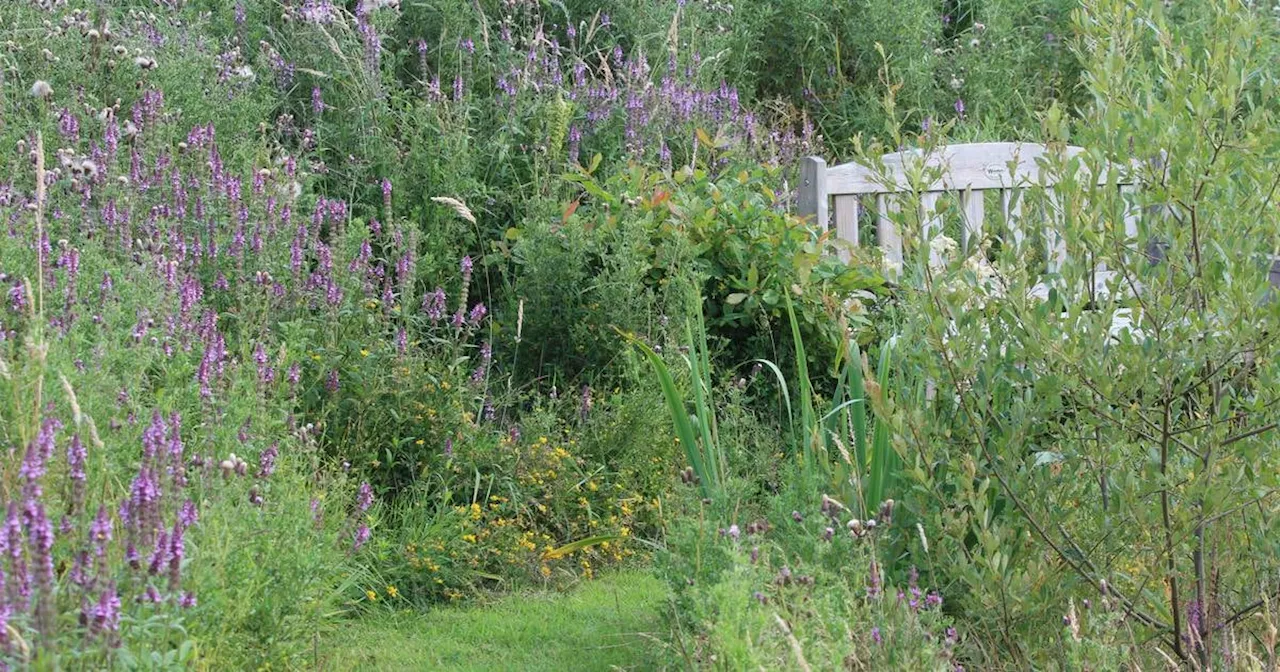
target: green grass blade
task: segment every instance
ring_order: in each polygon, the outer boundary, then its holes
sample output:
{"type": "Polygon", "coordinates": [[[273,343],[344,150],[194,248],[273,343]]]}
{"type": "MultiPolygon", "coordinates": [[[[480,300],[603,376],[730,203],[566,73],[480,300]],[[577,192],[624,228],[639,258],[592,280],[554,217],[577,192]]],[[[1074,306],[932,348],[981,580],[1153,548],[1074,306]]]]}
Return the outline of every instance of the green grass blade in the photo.
{"type": "Polygon", "coordinates": [[[812,388],[807,365],[807,358],[794,308],[789,294],[784,294],[786,307],[794,343],[800,399],[801,417],[801,438],[804,442],[802,451],[806,473],[812,476],[812,469],[815,467],[813,445],[820,429],[816,423],[812,388]]]}
{"type": "Polygon", "coordinates": [[[616,534],[607,534],[588,537],[569,543],[548,551],[544,553],[543,559],[555,559],[563,557],[568,554],[605,542],[612,541],[620,537],[616,534]]]}
{"type": "MultiPolygon", "coordinates": [[[[872,446],[871,476],[867,485],[865,506],[868,513],[877,509],[884,496],[896,468],[896,454],[891,447],[887,423],[882,418],[876,418],[872,446]]],[[[882,348],[877,377],[882,396],[887,394],[890,350],[887,344],[882,348]]]]}
{"type": "Polygon", "coordinates": [[[863,377],[861,352],[856,342],[851,342],[851,351],[846,370],[849,380],[848,385],[850,398],[857,401],[849,411],[852,416],[854,451],[860,476],[867,466],[867,418],[866,395],[863,377]]]}
{"type": "Polygon", "coordinates": [[[784,376],[779,367],[774,363],[768,360],[760,359],[751,360],[757,362],[770,369],[777,380],[787,416],[788,427],[795,431],[794,418],[789,390],[784,376]]]}
{"type": "Polygon", "coordinates": [[[683,398],[679,392],[664,360],[648,346],[634,337],[624,334],[625,337],[639,349],[651,365],[659,379],[665,401],[674,423],[677,436],[689,461],[700,481],[700,487],[704,497],[709,497],[712,485],[709,479],[710,476],[702,459],[697,439],[684,404],[683,398]]]}

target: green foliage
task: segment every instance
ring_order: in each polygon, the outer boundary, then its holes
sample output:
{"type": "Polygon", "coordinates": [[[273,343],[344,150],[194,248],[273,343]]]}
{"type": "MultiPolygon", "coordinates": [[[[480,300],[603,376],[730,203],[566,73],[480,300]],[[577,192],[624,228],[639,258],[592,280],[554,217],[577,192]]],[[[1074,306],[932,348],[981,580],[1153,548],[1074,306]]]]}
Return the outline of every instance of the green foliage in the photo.
{"type": "MultiPolygon", "coordinates": [[[[1063,223],[1069,260],[1055,275],[1042,273],[1044,252],[1004,242],[989,258],[910,264],[903,281],[901,354],[913,376],[939,384],[935,401],[920,384],[911,405],[896,418],[903,454],[916,456],[903,470],[915,493],[907,501],[936,554],[936,582],[956,583],[962,608],[1006,666],[1040,666],[1067,654],[1034,644],[1036,634],[1084,600],[1107,600],[1130,617],[1102,628],[1122,628],[1105,656],[1080,645],[1070,654],[1103,666],[1175,659],[1186,665],[1217,666],[1248,651],[1231,643],[1249,638],[1258,619],[1249,618],[1272,594],[1269,579],[1280,556],[1271,530],[1275,471],[1272,345],[1276,305],[1268,281],[1277,227],[1273,204],[1276,78],[1266,65],[1276,58],[1273,21],[1236,2],[1205,3],[1186,9],[1101,0],[1076,12],[1077,48],[1092,104],[1078,124],[1053,108],[1042,119],[1049,141],[1088,147],[1078,158],[1051,157],[1042,168],[1062,180],[1051,204],[1043,193],[1028,195],[1024,213],[1054,206],[1063,223]],[[974,265],[994,268],[986,287],[975,281],[974,265]],[[1081,179],[1110,165],[1110,184],[1081,179]],[[1122,172],[1137,184],[1132,193],[1116,187],[1122,172]],[[1124,647],[1128,638],[1152,642],[1139,650],[1124,647]],[[1099,262],[1112,272],[1095,280],[1099,262]]],[[[919,231],[923,222],[906,215],[902,230],[919,231]]]]}
{"type": "Polygon", "coordinates": [[[776,509],[755,520],[749,511],[741,511],[736,523],[716,531],[714,523],[692,511],[669,525],[666,551],[658,556],[658,571],[668,582],[678,607],[673,625],[676,651],[686,666],[783,669],[954,669],[963,642],[942,611],[943,598],[909,578],[900,592],[891,587],[877,555],[876,533],[855,535],[843,529],[836,533],[825,532],[823,526],[845,526],[811,508],[788,515],[776,509]]]}
{"type": "Polygon", "coordinates": [[[473,670],[478,672],[499,668],[554,671],[567,670],[648,669],[663,663],[661,643],[653,641],[661,629],[659,614],[663,608],[663,584],[642,571],[628,571],[603,575],[596,581],[583,583],[566,592],[520,591],[485,605],[449,610],[439,609],[424,613],[400,611],[373,612],[357,620],[343,621],[333,634],[322,642],[321,658],[326,669],[399,670],[426,667],[437,670],[473,670]]]}

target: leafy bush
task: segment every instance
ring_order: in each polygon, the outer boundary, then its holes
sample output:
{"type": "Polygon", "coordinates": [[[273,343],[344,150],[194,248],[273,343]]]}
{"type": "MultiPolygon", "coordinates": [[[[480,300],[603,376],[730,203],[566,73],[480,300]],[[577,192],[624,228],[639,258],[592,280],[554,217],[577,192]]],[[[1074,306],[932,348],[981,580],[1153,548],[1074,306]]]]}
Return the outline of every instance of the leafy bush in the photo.
{"type": "MultiPolygon", "coordinates": [[[[1033,253],[1007,243],[995,258],[989,301],[952,290],[974,283],[972,271],[961,259],[942,266],[914,265],[903,291],[903,343],[917,344],[907,356],[918,375],[940,383],[936,401],[928,403],[922,385],[913,411],[899,415],[900,448],[916,491],[907,508],[921,521],[937,555],[935,582],[956,582],[955,600],[1004,659],[1017,666],[1045,664],[1060,654],[1035,644],[1035,635],[1086,599],[1106,597],[1126,613],[1122,626],[1159,645],[1128,653],[1139,664],[1166,658],[1203,667],[1227,665],[1247,652],[1233,643],[1249,638],[1253,614],[1270,598],[1277,549],[1261,539],[1272,539],[1271,342],[1276,307],[1268,281],[1277,222],[1270,198],[1275,132],[1274,79],[1263,64],[1274,59],[1274,22],[1231,2],[1173,11],[1103,0],[1077,12],[1078,49],[1094,104],[1077,126],[1052,109],[1043,122],[1054,143],[1071,139],[1090,149],[1078,159],[1049,159],[1043,169],[1065,180],[1054,192],[1071,260],[1055,275],[1042,275],[1033,253]],[[1120,172],[1131,172],[1139,186],[1132,194],[1115,188],[1120,172]],[[1109,164],[1113,182],[1099,186],[1080,174],[1100,175],[1109,164]],[[1039,281],[1051,287],[1046,301],[1030,292],[1039,281]],[[1112,271],[1095,284],[1096,263],[1112,271]]],[[[920,231],[921,221],[904,218],[904,230],[920,231]]],[[[1033,194],[1028,207],[1045,207],[1033,194]]]]}

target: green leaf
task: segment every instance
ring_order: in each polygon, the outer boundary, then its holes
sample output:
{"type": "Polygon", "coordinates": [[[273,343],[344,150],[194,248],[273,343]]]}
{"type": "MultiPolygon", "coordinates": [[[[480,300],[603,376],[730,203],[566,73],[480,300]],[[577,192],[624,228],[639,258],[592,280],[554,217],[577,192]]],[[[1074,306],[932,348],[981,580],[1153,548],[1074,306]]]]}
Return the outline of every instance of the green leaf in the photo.
{"type": "Polygon", "coordinates": [[[568,554],[602,543],[615,540],[620,537],[616,534],[606,534],[604,535],[598,535],[581,539],[561,546],[544,553],[543,559],[555,559],[563,557],[568,554]]]}

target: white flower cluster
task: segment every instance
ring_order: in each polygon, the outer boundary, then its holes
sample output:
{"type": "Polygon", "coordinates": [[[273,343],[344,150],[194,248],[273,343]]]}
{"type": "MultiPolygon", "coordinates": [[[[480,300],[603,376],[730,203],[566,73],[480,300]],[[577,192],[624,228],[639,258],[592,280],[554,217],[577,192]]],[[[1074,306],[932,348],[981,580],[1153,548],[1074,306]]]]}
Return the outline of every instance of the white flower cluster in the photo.
{"type": "MultiPolygon", "coordinates": [[[[990,241],[985,241],[963,259],[962,266],[964,272],[946,275],[940,289],[948,296],[962,299],[965,308],[981,310],[991,301],[1004,298],[1006,294],[1006,285],[998,270],[987,258],[990,241]]],[[[961,249],[957,241],[945,235],[939,234],[930,241],[930,268],[935,274],[939,274],[952,267],[961,249]]]]}

